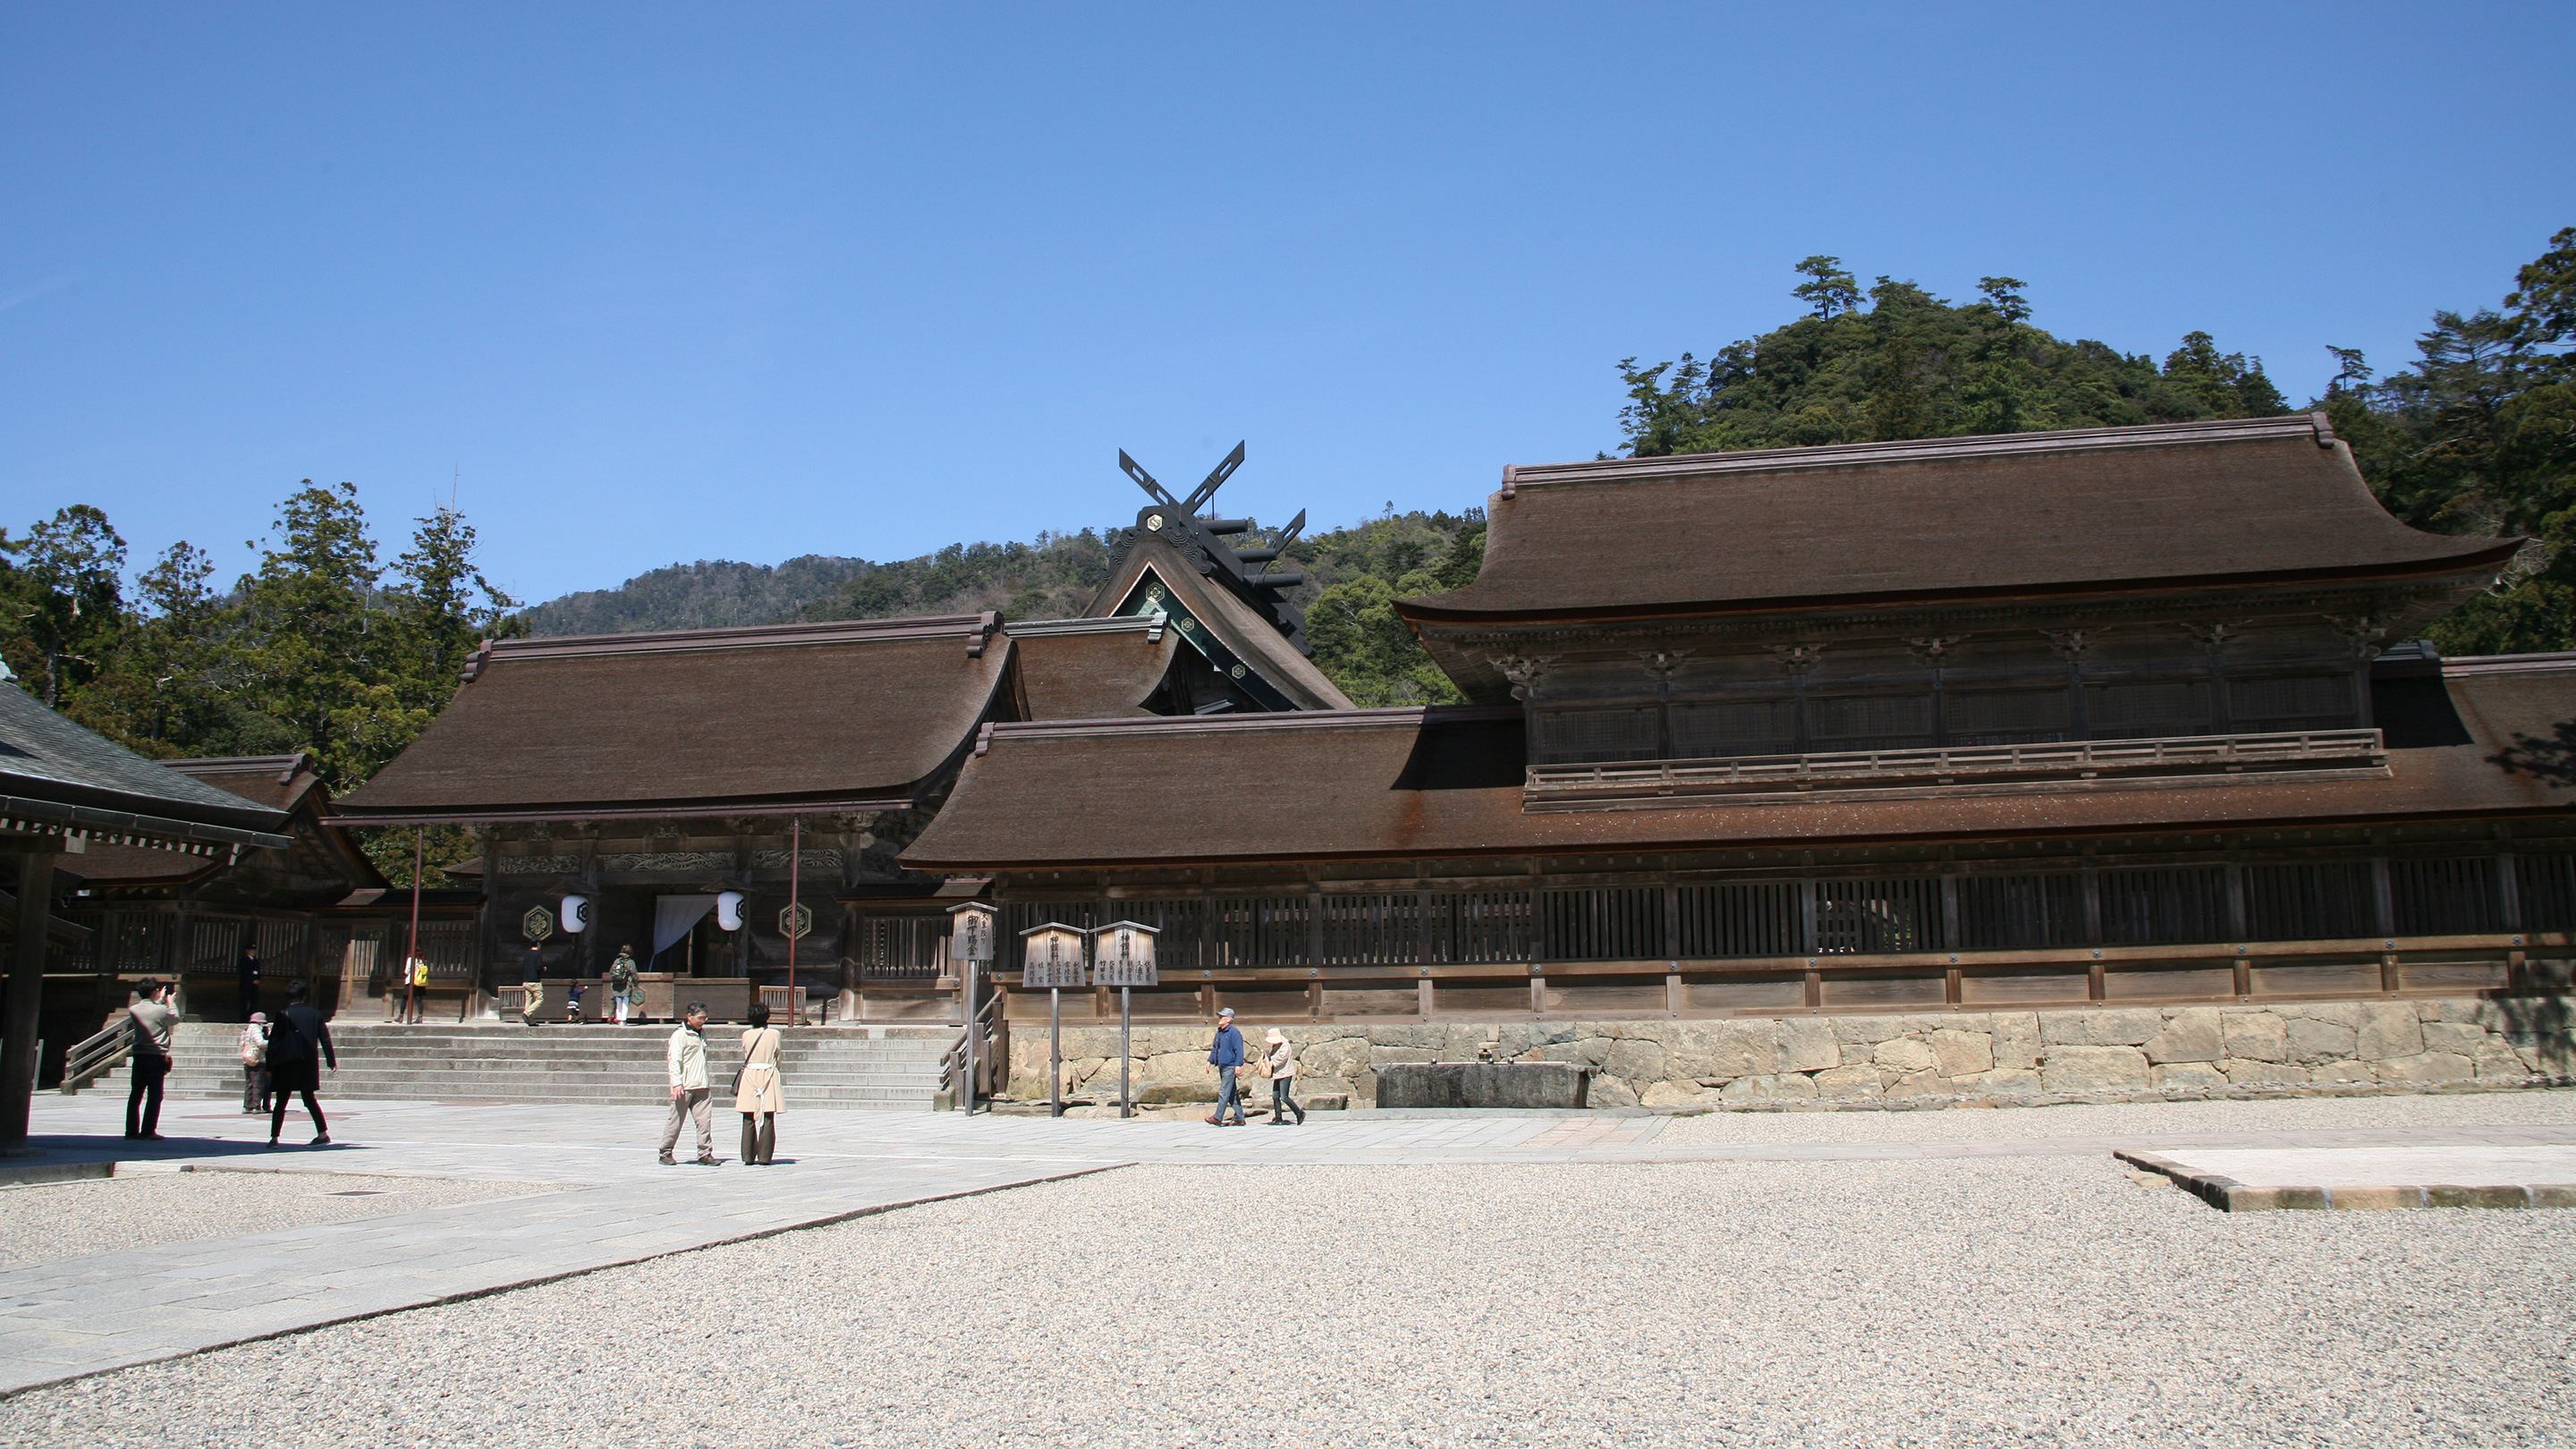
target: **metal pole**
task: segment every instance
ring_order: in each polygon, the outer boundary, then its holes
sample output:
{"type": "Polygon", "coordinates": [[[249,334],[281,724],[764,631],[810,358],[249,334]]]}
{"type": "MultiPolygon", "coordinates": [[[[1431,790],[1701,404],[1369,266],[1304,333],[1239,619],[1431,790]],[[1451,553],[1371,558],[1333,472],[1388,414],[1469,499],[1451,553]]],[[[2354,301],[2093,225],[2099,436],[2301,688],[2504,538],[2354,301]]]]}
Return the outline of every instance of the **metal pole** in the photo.
{"type": "Polygon", "coordinates": [[[977,1017],[975,997],[975,960],[969,959],[961,963],[965,1026],[964,1081],[960,1104],[967,1115],[973,1114],[977,1086],[976,1073],[976,1037],[979,1025],[977,1017]]]}
{"type": "Polygon", "coordinates": [[[1052,1117],[1062,1117],[1064,1110],[1062,1094],[1060,1037],[1061,988],[1050,988],[1050,1044],[1052,1117]]]}
{"type": "Polygon", "coordinates": [[[1130,988],[1122,986],[1120,990],[1121,1014],[1121,1084],[1120,1116],[1123,1121],[1131,1116],[1132,1094],[1130,1080],[1130,988]]]}
{"type": "MultiPolygon", "coordinates": [[[[798,915],[799,899],[799,878],[801,874],[801,816],[791,816],[790,889],[789,921],[792,927],[802,923],[798,915]]],[[[791,929],[788,939],[787,966],[790,1024],[801,1024],[801,1001],[796,992],[796,974],[798,938],[801,933],[791,929]]]]}
{"type": "Polygon", "coordinates": [[[409,1021],[417,1009],[416,991],[413,983],[414,969],[413,964],[418,958],[418,934],[420,918],[423,865],[425,844],[425,826],[416,828],[415,858],[409,943],[403,968],[405,987],[405,1021],[409,1021]]]}

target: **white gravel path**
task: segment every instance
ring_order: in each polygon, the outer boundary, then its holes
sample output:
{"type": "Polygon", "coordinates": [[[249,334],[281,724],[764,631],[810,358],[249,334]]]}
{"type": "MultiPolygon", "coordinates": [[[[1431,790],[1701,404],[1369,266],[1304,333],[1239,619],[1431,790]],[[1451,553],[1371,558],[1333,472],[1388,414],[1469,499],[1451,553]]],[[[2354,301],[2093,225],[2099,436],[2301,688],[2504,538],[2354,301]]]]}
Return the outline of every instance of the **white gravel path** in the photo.
{"type": "Polygon", "coordinates": [[[550,1185],[310,1172],[199,1171],[171,1172],[0,1189],[0,1267],[57,1261],[94,1253],[132,1251],[179,1242],[201,1241],[555,1190],[550,1185]]]}
{"type": "Polygon", "coordinates": [[[2106,1158],[1435,1167],[1149,1167],[939,1204],[85,1380],[0,1403],[0,1446],[693,1446],[1156,1445],[2544,1445],[2576,1439],[2576,1388],[2565,1349],[2576,1323],[2576,1213],[2486,1211],[2220,1214],[2167,1187],[2141,1188],[2106,1158]]]}
{"type": "Polygon", "coordinates": [[[2576,1125],[2576,1088],[2506,1092],[2025,1107],[1787,1112],[1717,1112],[1671,1118],[1654,1140],[1657,1146],[1817,1142],[1904,1142],[2147,1133],[2308,1130],[2377,1127],[2576,1125]]]}

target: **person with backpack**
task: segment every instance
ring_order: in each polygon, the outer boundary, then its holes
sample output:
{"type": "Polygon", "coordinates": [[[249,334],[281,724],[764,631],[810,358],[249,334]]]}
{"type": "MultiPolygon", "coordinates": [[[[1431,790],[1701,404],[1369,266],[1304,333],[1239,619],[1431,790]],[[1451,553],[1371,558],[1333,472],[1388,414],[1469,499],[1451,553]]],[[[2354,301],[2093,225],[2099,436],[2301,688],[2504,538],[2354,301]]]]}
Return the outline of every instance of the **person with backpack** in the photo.
{"type": "Polygon", "coordinates": [[[316,1098],[321,1067],[326,1063],[336,1072],[336,1057],[323,1013],[308,1003],[309,985],[302,978],[289,983],[289,1003],[270,1030],[267,1057],[272,1095],[270,1148],[276,1147],[291,1098],[299,1093],[318,1133],[310,1145],[330,1146],[327,1122],[316,1098]]]}
{"type": "Polygon", "coordinates": [[[245,1088],[242,1110],[244,1115],[266,1114],[270,1108],[266,1060],[269,1033],[265,1013],[252,1012],[238,1040],[238,1046],[245,1073],[245,1088]]]}
{"type": "Polygon", "coordinates": [[[170,988],[148,978],[138,985],[138,999],[128,1008],[132,1038],[128,1067],[130,1083],[125,1137],[134,1140],[161,1140],[157,1125],[170,1066],[172,1034],[180,1016],[165,1001],[170,988]]]}
{"type": "Polygon", "coordinates": [[[622,945],[608,972],[607,983],[611,998],[615,1024],[622,1026],[627,1023],[637,984],[637,968],[630,945],[622,945]]]}
{"type": "Polygon", "coordinates": [[[429,966],[425,959],[414,954],[406,964],[407,985],[408,989],[404,1015],[404,1024],[421,1024],[425,1009],[425,999],[430,978],[429,966]]]}

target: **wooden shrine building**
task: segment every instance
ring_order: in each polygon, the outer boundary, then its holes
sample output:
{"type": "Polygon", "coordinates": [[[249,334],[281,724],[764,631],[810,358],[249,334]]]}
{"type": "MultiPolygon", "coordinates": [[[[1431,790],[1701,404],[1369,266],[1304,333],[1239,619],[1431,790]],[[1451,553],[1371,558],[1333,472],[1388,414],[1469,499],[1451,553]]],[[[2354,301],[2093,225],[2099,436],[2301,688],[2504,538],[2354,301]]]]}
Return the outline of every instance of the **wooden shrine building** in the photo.
{"type": "MultiPolygon", "coordinates": [[[[1490,500],[1486,564],[1469,586],[1398,606],[1469,705],[1353,711],[1311,695],[1295,711],[1113,720],[994,717],[901,866],[990,887],[1009,942],[1039,920],[1159,925],[1164,989],[1139,1009],[1195,1017],[1229,1004],[1253,1016],[1637,1015],[2350,996],[2564,984],[2576,922],[2576,841],[2567,792],[2529,752],[2576,716],[2576,654],[2448,660],[2405,640],[2508,573],[2522,541],[2420,534],[2384,512],[2321,415],[1511,468],[1490,500]]],[[[1191,554],[1147,538],[1126,556],[1205,581],[1191,554]]]]}
{"type": "Polygon", "coordinates": [[[1116,546],[1112,577],[1084,618],[1007,624],[995,613],[497,641],[476,653],[455,699],[419,740],[337,807],[342,820],[373,826],[466,825],[483,843],[473,969],[487,1006],[525,978],[598,980],[621,945],[632,945],[646,972],[648,1004],[696,997],[735,1017],[760,989],[807,1010],[868,1019],[949,1018],[957,1006],[943,946],[947,907],[983,889],[982,880],[912,870],[899,857],[944,806],[960,770],[1000,727],[1034,720],[1196,718],[1348,705],[1308,659],[1301,618],[1266,571],[1278,550],[1232,547],[1249,523],[1200,515],[1241,459],[1240,447],[1184,504],[1127,461],[1151,500],[1116,546]]]}

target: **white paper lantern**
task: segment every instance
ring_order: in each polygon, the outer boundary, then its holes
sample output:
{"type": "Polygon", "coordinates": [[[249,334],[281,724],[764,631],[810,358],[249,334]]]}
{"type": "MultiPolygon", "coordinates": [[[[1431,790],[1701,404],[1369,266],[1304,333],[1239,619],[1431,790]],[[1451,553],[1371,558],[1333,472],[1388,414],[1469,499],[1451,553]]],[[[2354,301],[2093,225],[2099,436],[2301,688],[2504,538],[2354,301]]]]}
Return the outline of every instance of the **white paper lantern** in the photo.
{"type": "Polygon", "coordinates": [[[717,895],[716,911],[717,921],[721,931],[734,932],[742,929],[744,922],[743,912],[746,901],[745,893],[736,891],[723,891],[717,895]]]}
{"type": "Polygon", "coordinates": [[[589,923],[589,903],[584,896],[567,894],[562,900],[560,914],[561,927],[568,934],[578,934],[585,930],[589,923]]]}

